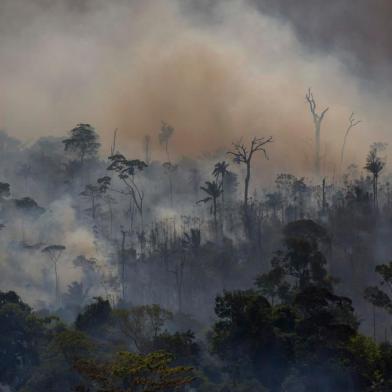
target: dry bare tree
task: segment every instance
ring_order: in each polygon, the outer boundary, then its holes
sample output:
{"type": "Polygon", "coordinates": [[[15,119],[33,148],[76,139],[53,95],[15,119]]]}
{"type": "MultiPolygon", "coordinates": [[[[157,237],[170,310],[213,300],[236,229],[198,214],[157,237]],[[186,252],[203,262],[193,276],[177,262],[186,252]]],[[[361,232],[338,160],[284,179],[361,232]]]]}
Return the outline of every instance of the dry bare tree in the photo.
{"type": "Polygon", "coordinates": [[[340,172],[342,169],[344,160],[344,156],[347,140],[351,129],[358,125],[360,122],[361,124],[361,120],[355,120],[354,116],[354,112],[352,112],[349,118],[349,124],[347,128],[345,133],[341,151],[340,168],[340,172]]]}
{"type": "Polygon", "coordinates": [[[245,145],[241,140],[237,143],[233,143],[233,149],[227,153],[233,156],[233,161],[238,164],[244,164],[246,167],[246,174],[244,186],[244,208],[247,212],[248,204],[249,188],[251,173],[251,162],[255,152],[262,151],[266,159],[268,159],[267,152],[265,148],[266,145],[272,142],[272,136],[269,137],[253,138],[249,147],[245,146],[245,145]]]}
{"type": "Polygon", "coordinates": [[[328,107],[321,112],[317,113],[317,105],[313,95],[309,87],[306,97],[307,103],[308,101],[310,111],[312,115],[314,124],[315,140],[315,169],[316,175],[320,175],[320,149],[321,129],[321,125],[325,115],[329,109],[328,107]]]}

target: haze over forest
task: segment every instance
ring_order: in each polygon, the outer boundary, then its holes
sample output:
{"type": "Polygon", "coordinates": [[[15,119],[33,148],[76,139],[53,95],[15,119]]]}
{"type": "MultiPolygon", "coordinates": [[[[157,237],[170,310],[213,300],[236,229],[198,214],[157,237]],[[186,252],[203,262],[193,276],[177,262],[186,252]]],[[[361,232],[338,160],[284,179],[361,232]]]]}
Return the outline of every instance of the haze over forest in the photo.
{"type": "Polygon", "coordinates": [[[392,4],[387,0],[150,0],[0,0],[0,391],[151,392],[315,392],[392,391],[392,174],[389,163],[391,150],[392,4]]]}

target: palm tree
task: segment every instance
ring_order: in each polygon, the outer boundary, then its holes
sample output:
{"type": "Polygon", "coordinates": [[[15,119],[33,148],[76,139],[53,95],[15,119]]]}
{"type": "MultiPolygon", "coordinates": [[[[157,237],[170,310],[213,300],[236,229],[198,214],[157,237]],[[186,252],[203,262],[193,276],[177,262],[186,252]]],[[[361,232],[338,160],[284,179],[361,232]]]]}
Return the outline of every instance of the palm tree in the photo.
{"type": "Polygon", "coordinates": [[[224,200],[224,182],[225,176],[229,173],[228,169],[229,165],[227,162],[223,161],[221,162],[217,162],[214,167],[214,169],[212,173],[216,180],[217,181],[218,181],[220,177],[220,183],[222,190],[221,194],[222,198],[222,206],[223,208],[224,200]]]}
{"type": "Polygon", "coordinates": [[[221,184],[220,184],[216,181],[205,181],[205,186],[199,187],[208,195],[207,197],[203,199],[198,201],[197,203],[207,203],[211,201],[212,201],[212,214],[213,212],[215,230],[217,233],[217,199],[221,196],[222,190],[221,184]]]}
{"type": "Polygon", "coordinates": [[[369,152],[367,156],[366,163],[364,167],[367,171],[371,173],[373,178],[373,200],[374,208],[378,208],[378,178],[385,165],[385,160],[378,156],[378,151],[381,146],[375,144],[371,146],[371,147],[369,152]]]}

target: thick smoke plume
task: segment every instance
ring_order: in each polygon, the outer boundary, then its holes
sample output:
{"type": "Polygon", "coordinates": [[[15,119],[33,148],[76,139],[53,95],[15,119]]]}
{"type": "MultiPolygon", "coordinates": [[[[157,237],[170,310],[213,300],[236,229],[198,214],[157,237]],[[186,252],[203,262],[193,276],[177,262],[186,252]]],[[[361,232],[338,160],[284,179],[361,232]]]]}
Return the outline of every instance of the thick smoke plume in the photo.
{"type": "Polygon", "coordinates": [[[119,148],[142,157],[141,146],[144,135],[151,134],[158,150],[157,135],[162,119],[177,128],[171,146],[178,156],[186,154],[196,155],[222,148],[227,149],[233,140],[252,135],[272,135],[275,141],[269,162],[263,162],[263,172],[310,170],[313,161],[313,125],[304,97],[308,87],[312,87],[319,107],[330,107],[322,132],[322,164],[324,173],[333,174],[350,113],[354,110],[363,122],[352,134],[347,150],[347,160],[363,164],[363,155],[372,141],[389,141],[387,133],[390,117],[385,88],[370,92],[358,75],[353,76],[350,70],[333,51],[310,50],[301,34],[282,18],[276,18],[260,12],[266,9],[245,1],[220,1],[216,2],[163,0],[131,1],[22,1],[2,0],[0,8],[1,39],[0,52],[0,126],[12,134],[31,140],[46,134],[62,135],[77,122],[90,122],[99,129],[107,146],[111,140],[113,129],[119,128],[119,148]]]}

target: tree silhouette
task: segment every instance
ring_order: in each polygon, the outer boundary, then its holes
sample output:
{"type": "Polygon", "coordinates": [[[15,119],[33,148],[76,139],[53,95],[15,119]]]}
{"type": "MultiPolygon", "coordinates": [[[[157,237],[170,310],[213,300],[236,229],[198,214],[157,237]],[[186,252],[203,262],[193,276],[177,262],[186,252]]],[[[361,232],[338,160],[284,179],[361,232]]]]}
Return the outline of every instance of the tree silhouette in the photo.
{"type": "Polygon", "coordinates": [[[345,133],[341,151],[340,165],[340,169],[342,169],[343,164],[344,160],[344,156],[347,140],[351,129],[358,125],[360,122],[361,124],[361,120],[355,120],[354,115],[352,112],[349,118],[349,124],[347,128],[345,133]]]}
{"type": "Polygon", "coordinates": [[[228,168],[229,164],[224,161],[220,161],[222,162],[217,162],[215,165],[212,173],[216,180],[217,182],[220,179],[221,188],[222,192],[221,191],[222,199],[222,207],[223,209],[224,201],[224,180],[227,174],[229,174],[228,168]]]}
{"type": "Polygon", "coordinates": [[[179,165],[173,164],[169,161],[162,164],[163,168],[164,168],[169,180],[169,188],[170,202],[170,206],[173,207],[173,175],[177,170],[179,165]]]}
{"type": "Polygon", "coordinates": [[[174,132],[174,128],[168,124],[162,121],[160,132],[158,136],[160,145],[163,145],[165,149],[167,157],[167,161],[170,162],[169,143],[170,140],[174,132]]]}
{"type": "Polygon", "coordinates": [[[378,179],[381,172],[384,168],[385,164],[385,160],[378,155],[378,151],[383,149],[385,147],[376,143],[372,145],[366,159],[366,163],[364,167],[372,176],[373,198],[373,205],[376,210],[378,207],[378,179]]]}
{"type": "Polygon", "coordinates": [[[266,159],[268,159],[268,156],[265,147],[268,144],[272,142],[272,137],[265,138],[265,137],[260,138],[254,137],[252,140],[249,148],[244,145],[241,140],[237,143],[233,143],[233,149],[227,153],[233,156],[233,161],[238,164],[245,164],[246,166],[245,188],[244,191],[244,208],[247,213],[248,205],[249,186],[251,174],[251,162],[255,152],[262,151],[266,159]]]}
{"type": "Polygon", "coordinates": [[[144,226],[143,213],[143,209],[144,193],[140,186],[135,182],[135,178],[136,174],[146,168],[147,164],[143,161],[137,159],[133,160],[129,160],[125,158],[122,154],[117,153],[117,154],[110,156],[109,159],[111,163],[107,169],[107,170],[116,172],[121,181],[125,184],[127,189],[126,194],[131,196],[131,198],[139,213],[141,221],[141,226],[143,231],[144,226]]]}
{"type": "Polygon", "coordinates": [[[98,205],[97,203],[97,199],[99,199],[101,195],[100,187],[96,185],[93,185],[90,184],[86,185],[84,190],[80,193],[80,195],[90,200],[91,204],[91,210],[92,218],[95,222],[96,217],[96,213],[98,205]]]}
{"type": "Polygon", "coordinates": [[[220,196],[222,192],[222,190],[221,185],[216,182],[218,181],[206,181],[204,186],[200,187],[200,189],[204,191],[208,196],[205,198],[198,201],[197,203],[207,203],[212,201],[212,211],[214,219],[214,225],[216,233],[217,231],[217,200],[220,196]]]}
{"type": "Polygon", "coordinates": [[[94,128],[90,124],[86,124],[80,123],[74,128],[70,132],[70,137],[63,140],[65,151],[75,152],[79,158],[81,166],[83,166],[84,160],[87,158],[91,158],[96,156],[100,145],[99,141],[99,137],[94,128]]]}
{"type": "Polygon", "coordinates": [[[56,302],[57,306],[59,303],[59,280],[57,268],[57,263],[59,260],[63,252],[66,248],[62,245],[54,244],[55,245],[50,245],[45,247],[42,251],[43,253],[47,254],[51,261],[53,262],[55,274],[55,287],[56,302]]]}
{"type": "Polygon", "coordinates": [[[321,125],[325,115],[329,109],[329,108],[324,109],[321,113],[317,113],[317,106],[310,88],[309,89],[306,95],[306,99],[309,105],[309,108],[313,118],[315,135],[315,150],[316,148],[315,156],[315,171],[317,176],[321,175],[320,174],[320,149],[321,125]]]}
{"type": "Polygon", "coordinates": [[[0,200],[3,200],[9,197],[10,197],[11,192],[10,191],[10,184],[6,183],[4,183],[0,182],[0,200]]]}

